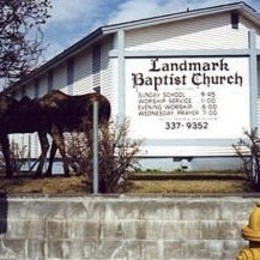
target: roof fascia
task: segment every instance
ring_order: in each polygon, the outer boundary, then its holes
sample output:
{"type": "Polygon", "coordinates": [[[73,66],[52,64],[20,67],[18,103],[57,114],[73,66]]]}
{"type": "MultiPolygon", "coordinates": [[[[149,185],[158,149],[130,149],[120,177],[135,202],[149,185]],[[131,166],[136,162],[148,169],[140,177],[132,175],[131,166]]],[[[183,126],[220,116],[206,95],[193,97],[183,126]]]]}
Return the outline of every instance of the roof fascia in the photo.
{"type": "Polygon", "coordinates": [[[153,26],[162,24],[170,22],[175,22],[199,17],[209,15],[218,14],[218,13],[234,11],[236,10],[239,11],[248,18],[260,26],[260,15],[252,8],[243,2],[234,3],[226,5],[197,9],[189,11],[172,14],[164,15],[156,17],[143,19],[112,25],[101,27],[104,34],[114,33],[119,30],[126,30],[141,29],[149,26],[153,26]]]}

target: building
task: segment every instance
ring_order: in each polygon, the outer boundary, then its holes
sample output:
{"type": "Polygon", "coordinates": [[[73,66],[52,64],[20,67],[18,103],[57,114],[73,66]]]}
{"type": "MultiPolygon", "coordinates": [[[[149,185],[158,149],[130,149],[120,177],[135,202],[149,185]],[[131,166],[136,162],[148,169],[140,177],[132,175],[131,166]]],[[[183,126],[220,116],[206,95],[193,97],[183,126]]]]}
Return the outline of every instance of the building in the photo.
{"type": "MultiPolygon", "coordinates": [[[[30,75],[8,90],[17,98],[27,95],[33,98],[42,96],[54,88],[69,94],[76,95],[98,90],[110,99],[113,115],[126,116],[130,118],[132,123],[132,137],[144,139],[141,155],[144,159],[144,167],[151,168],[171,169],[177,167],[196,169],[222,169],[239,167],[232,145],[242,136],[244,130],[254,128],[260,125],[259,102],[259,86],[258,82],[260,45],[260,14],[243,2],[230,4],[165,15],[118,24],[105,26],[99,28],[34,71],[30,75]]],[[[37,136],[23,135],[15,138],[25,144],[30,143],[31,157],[37,157],[39,148],[37,136]]]]}

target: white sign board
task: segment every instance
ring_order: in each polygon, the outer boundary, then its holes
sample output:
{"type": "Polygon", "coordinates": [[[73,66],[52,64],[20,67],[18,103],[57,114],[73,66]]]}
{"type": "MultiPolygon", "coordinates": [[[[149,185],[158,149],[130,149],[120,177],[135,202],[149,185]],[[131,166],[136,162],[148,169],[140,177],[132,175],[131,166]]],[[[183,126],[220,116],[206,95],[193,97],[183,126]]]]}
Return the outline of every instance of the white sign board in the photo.
{"type": "Polygon", "coordinates": [[[244,129],[250,129],[249,72],[248,58],[244,57],[217,57],[215,58],[132,58],[126,59],[126,116],[130,118],[132,127],[132,134],[135,138],[156,139],[204,139],[237,138],[241,137],[244,129]]]}

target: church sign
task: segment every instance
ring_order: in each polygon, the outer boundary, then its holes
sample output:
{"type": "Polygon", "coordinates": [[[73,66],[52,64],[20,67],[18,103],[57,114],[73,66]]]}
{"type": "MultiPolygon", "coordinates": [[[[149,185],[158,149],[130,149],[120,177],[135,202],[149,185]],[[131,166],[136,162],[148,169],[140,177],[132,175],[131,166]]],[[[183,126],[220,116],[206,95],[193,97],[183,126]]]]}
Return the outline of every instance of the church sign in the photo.
{"type": "Polygon", "coordinates": [[[248,58],[244,57],[225,57],[203,58],[156,58],[132,58],[126,59],[126,115],[131,119],[134,137],[152,139],[178,139],[239,138],[245,129],[250,129],[249,69],[248,58]]]}

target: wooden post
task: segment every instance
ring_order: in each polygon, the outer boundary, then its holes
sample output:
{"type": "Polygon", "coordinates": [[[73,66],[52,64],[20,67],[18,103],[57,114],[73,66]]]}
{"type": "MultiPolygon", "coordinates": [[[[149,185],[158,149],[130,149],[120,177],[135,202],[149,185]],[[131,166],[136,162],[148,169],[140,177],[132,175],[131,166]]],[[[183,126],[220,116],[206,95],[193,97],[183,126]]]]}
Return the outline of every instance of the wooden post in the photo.
{"type": "Polygon", "coordinates": [[[98,102],[96,101],[94,101],[93,106],[93,194],[97,195],[99,192],[99,174],[98,155],[98,102]]]}

